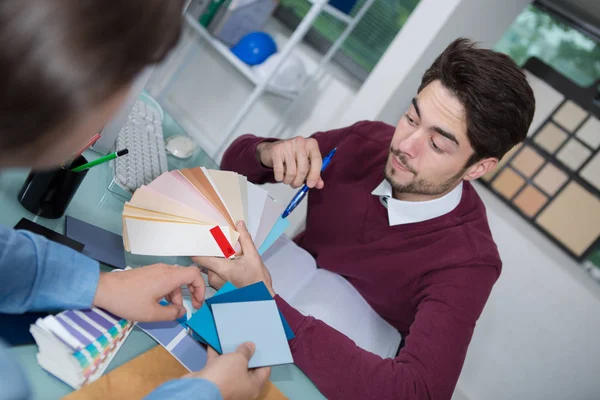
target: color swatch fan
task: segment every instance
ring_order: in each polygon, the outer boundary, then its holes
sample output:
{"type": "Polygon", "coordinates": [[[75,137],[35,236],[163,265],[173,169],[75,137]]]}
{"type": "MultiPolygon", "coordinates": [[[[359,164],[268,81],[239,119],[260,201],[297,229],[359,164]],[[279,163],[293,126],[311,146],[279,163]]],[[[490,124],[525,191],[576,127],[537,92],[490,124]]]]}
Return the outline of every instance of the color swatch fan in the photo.
{"type": "Polygon", "coordinates": [[[207,169],[198,167],[165,172],[149,184],[136,190],[129,202],[125,204],[123,215],[123,237],[125,249],[134,254],[158,256],[207,256],[230,257],[240,253],[239,236],[234,223],[243,220],[257,248],[262,255],[285,230],[289,224],[288,220],[280,218],[284,207],[274,201],[265,190],[247,181],[246,177],[233,172],[207,169]]]}
{"type": "Polygon", "coordinates": [[[31,325],[30,331],[36,342],[38,349],[37,360],[41,367],[73,388],[76,389],[99,378],[104,372],[133,328],[133,323],[96,308],[87,310],[75,311],[71,310],[62,312],[55,316],[51,315],[37,320],[35,324],[31,325]]]}

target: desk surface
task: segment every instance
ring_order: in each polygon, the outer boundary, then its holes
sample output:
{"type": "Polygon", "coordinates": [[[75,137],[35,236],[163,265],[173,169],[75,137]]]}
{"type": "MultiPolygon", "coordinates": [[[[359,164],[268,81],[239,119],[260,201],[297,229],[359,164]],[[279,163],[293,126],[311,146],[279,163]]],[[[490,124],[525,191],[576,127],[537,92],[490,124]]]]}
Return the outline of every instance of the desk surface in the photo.
{"type": "MultiPolygon", "coordinates": [[[[124,202],[122,198],[112,193],[107,189],[112,179],[112,174],[109,165],[105,164],[90,170],[68,208],[66,214],[119,234],[122,228],[121,217],[124,202]]],[[[58,232],[64,233],[64,217],[54,220],[37,217],[23,208],[16,200],[17,194],[27,175],[27,170],[12,170],[0,172],[0,224],[13,227],[23,216],[58,232]]],[[[33,345],[15,347],[11,349],[26,372],[33,386],[34,399],[57,399],[69,393],[71,388],[43,370],[36,362],[37,347],[33,345]]],[[[323,397],[308,378],[294,365],[273,367],[271,380],[289,399],[319,399],[323,397]]],[[[131,334],[109,367],[108,372],[157,345],[155,341],[136,328],[131,334]]],[[[184,265],[189,264],[189,259],[182,257],[148,257],[136,256],[126,253],[127,264],[133,267],[160,262],[184,265]]],[[[186,161],[186,165],[169,155],[169,169],[200,165],[216,169],[216,164],[200,148],[192,159],[186,161]]],[[[169,116],[165,116],[165,136],[181,133],[181,129],[169,116]]],[[[85,155],[89,159],[97,158],[96,154],[89,152],[85,155]]]]}

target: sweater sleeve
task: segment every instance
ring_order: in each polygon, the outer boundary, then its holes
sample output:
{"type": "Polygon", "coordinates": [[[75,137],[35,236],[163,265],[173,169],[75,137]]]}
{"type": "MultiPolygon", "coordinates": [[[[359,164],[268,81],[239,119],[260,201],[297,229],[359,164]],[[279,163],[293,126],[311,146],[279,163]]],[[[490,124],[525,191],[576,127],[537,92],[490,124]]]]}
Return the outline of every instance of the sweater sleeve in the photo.
{"type": "Polygon", "coordinates": [[[496,268],[491,266],[470,266],[465,268],[444,270],[428,274],[416,285],[414,293],[416,316],[406,340],[406,344],[397,357],[384,359],[356,346],[354,342],[339,332],[320,321],[309,316],[304,316],[279,296],[275,297],[278,306],[297,336],[290,344],[295,363],[315,384],[328,399],[392,399],[415,400],[450,400],[462,367],[475,325],[498,274],[496,268]]]}
{"type": "MultiPolygon", "coordinates": [[[[223,170],[233,171],[239,174],[246,176],[249,181],[256,184],[275,183],[275,180],[272,168],[268,168],[261,164],[256,155],[257,146],[261,143],[279,141],[275,138],[264,138],[255,136],[251,134],[246,134],[236,139],[224,153],[220,167],[223,170]]],[[[348,133],[352,132],[356,125],[334,130],[317,132],[309,137],[317,140],[321,154],[326,154],[339,144],[348,133]]]]}

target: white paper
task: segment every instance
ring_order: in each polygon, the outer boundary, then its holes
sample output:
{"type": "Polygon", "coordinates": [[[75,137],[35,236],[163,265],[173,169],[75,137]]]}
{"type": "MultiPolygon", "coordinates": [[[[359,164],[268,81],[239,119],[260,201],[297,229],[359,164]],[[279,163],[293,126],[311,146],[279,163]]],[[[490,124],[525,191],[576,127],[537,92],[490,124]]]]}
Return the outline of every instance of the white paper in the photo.
{"type": "MultiPolygon", "coordinates": [[[[194,224],[184,224],[165,222],[161,222],[124,218],[127,230],[131,254],[139,254],[157,256],[213,256],[224,257],[223,253],[210,232],[214,226],[194,224]]],[[[219,226],[226,237],[230,237],[229,226],[219,226]]]]}
{"type": "Polygon", "coordinates": [[[263,260],[271,275],[275,291],[291,305],[304,315],[310,315],[326,323],[351,339],[360,347],[384,358],[395,357],[401,338],[400,333],[374,311],[353,285],[342,276],[323,269],[317,269],[315,261],[311,255],[286,237],[281,237],[264,255],[263,260]]]}

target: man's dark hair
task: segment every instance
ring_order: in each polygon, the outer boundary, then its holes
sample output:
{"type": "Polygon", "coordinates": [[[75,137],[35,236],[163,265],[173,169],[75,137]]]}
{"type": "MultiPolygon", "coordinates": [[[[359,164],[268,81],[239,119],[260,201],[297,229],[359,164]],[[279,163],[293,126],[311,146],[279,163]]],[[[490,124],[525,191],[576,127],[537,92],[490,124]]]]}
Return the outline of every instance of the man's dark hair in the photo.
{"type": "Polygon", "coordinates": [[[0,8],[0,151],[15,149],[25,144],[37,144],[51,132],[58,131],[83,112],[100,104],[131,82],[146,66],[162,61],[179,39],[181,27],[182,0],[1,0],[0,8]]]}
{"type": "Polygon", "coordinates": [[[459,100],[465,109],[468,139],[475,152],[466,164],[469,166],[478,161],[489,157],[500,159],[513,147],[525,139],[534,114],[535,106],[534,94],[521,68],[509,56],[491,50],[475,48],[475,43],[467,39],[461,38],[451,43],[424,74],[419,88],[419,92],[432,82],[438,80],[459,100]]]}

